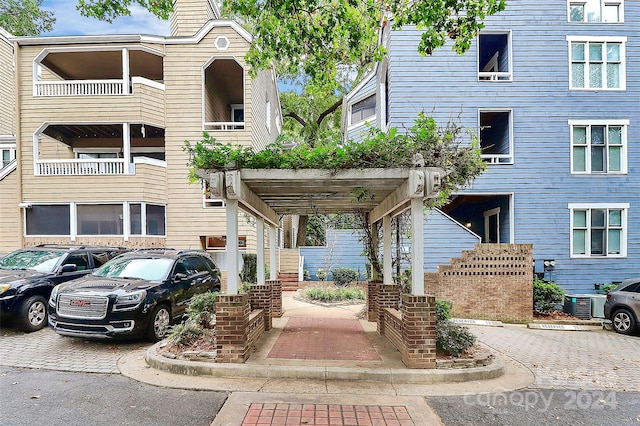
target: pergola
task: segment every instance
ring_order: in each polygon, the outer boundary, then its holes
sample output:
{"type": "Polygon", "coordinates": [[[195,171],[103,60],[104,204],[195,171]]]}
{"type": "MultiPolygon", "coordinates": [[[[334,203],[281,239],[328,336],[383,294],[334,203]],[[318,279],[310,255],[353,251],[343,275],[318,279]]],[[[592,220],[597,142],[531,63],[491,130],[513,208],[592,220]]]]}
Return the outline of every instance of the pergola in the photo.
{"type": "MultiPolygon", "coordinates": [[[[377,228],[382,221],[383,249],[383,284],[392,284],[391,234],[391,218],[407,210],[411,210],[411,241],[412,295],[424,295],[423,256],[424,199],[436,197],[445,173],[444,169],[429,167],[415,167],[411,168],[326,170],[315,169],[287,170],[261,169],[243,169],[228,171],[198,171],[198,176],[209,181],[212,196],[224,199],[226,204],[227,242],[238,241],[238,213],[240,208],[257,218],[257,262],[258,284],[264,284],[264,231],[265,223],[269,228],[270,248],[276,247],[276,230],[281,216],[288,214],[317,214],[348,213],[356,210],[368,212],[369,223],[377,228]]],[[[227,244],[227,294],[238,294],[238,268],[239,252],[237,244],[227,244]]],[[[275,249],[270,251],[270,279],[276,279],[276,264],[275,249]]]]}

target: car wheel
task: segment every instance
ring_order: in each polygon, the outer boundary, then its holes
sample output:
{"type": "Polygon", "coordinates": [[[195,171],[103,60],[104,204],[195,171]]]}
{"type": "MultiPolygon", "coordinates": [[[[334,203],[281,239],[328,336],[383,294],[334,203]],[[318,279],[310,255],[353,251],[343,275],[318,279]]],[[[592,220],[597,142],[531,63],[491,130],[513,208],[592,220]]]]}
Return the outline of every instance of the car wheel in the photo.
{"type": "Polygon", "coordinates": [[[45,298],[39,295],[35,295],[28,298],[21,306],[19,310],[19,328],[26,332],[33,332],[42,329],[47,323],[47,302],[45,298]]]}
{"type": "Polygon", "coordinates": [[[171,317],[169,309],[166,305],[159,305],[153,310],[150,321],[149,325],[148,334],[148,338],[152,341],[159,341],[163,339],[168,334],[169,328],[171,321],[171,317]]]}
{"type": "Polygon", "coordinates": [[[624,309],[619,309],[613,314],[612,319],[612,324],[615,331],[622,334],[628,335],[633,334],[636,328],[636,321],[633,315],[628,310],[624,309]]]}

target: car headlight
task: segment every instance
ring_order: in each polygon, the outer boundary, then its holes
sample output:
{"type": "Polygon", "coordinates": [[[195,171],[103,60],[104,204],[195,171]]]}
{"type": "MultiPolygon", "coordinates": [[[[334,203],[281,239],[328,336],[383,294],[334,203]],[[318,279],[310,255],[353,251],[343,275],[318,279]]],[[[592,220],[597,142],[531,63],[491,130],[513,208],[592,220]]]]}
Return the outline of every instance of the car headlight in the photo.
{"type": "Polygon", "coordinates": [[[9,290],[11,287],[11,285],[9,284],[2,284],[4,285],[0,285],[0,294],[2,294],[9,290]]]}
{"type": "Polygon", "coordinates": [[[147,292],[144,290],[136,292],[129,293],[117,296],[113,309],[114,311],[131,310],[137,308],[142,302],[145,299],[147,292]]]}
{"type": "Polygon", "coordinates": [[[55,307],[56,303],[56,301],[59,290],[60,285],[56,285],[52,290],[49,300],[49,305],[55,307]]]}

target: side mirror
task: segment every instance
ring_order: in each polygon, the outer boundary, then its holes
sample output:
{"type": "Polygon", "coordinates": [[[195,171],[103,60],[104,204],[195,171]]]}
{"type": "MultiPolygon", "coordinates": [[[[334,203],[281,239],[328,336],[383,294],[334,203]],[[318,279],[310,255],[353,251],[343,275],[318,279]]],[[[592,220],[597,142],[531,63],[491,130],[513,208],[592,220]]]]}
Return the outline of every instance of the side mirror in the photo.
{"type": "Polygon", "coordinates": [[[62,266],[61,272],[63,273],[76,272],[77,270],[77,265],[73,264],[66,264],[62,266]]]}
{"type": "Polygon", "coordinates": [[[176,282],[182,281],[188,278],[188,277],[186,274],[182,273],[176,273],[173,280],[176,282]]]}

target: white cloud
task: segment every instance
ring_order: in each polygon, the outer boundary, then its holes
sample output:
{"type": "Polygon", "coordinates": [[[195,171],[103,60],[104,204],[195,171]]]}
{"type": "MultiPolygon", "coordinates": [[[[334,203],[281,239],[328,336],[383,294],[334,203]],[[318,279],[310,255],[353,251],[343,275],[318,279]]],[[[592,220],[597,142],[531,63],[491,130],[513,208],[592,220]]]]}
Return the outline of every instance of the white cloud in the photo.
{"type": "Polygon", "coordinates": [[[157,18],[139,5],[131,6],[131,16],[118,18],[111,24],[92,18],[83,17],[76,9],[77,0],[45,0],[42,5],[43,9],[54,12],[56,19],[53,31],[41,34],[47,36],[86,35],[129,34],[169,35],[169,21],[163,21],[157,18]]]}

